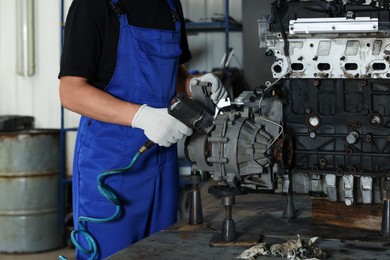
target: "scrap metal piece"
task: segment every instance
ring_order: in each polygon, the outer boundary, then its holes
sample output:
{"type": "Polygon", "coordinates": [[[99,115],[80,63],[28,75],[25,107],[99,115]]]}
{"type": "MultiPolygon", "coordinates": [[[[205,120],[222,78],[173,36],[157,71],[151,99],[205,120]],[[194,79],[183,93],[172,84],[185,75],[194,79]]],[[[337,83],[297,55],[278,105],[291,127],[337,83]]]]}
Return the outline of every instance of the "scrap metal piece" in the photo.
{"type": "Polygon", "coordinates": [[[319,237],[314,237],[310,238],[308,243],[305,243],[305,241],[301,240],[299,233],[296,240],[288,240],[287,242],[279,244],[275,244],[270,247],[270,251],[272,255],[284,257],[291,260],[306,259],[326,259],[328,256],[328,252],[316,246],[315,247],[315,242],[319,237]]]}
{"type": "Polygon", "coordinates": [[[254,260],[256,256],[261,255],[271,255],[278,256],[292,260],[299,260],[304,259],[308,260],[321,259],[327,259],[328,255],[327,251],[316,246],[315,242],[319,237],[311,237],[307,243],[301,239],[299,233],[296,239],[289,240],[283,243],[277,243],[270,246],[265,242],[260,243],[246,250],[237,257],[237,259],[247,259],[254,260]]]}
{"type": "Polygon", "coordinates": [[[275,244],[270,247],[271,254],[277,256],[285,257],[288,259],[295,259],[298,250],[303,247],[299,234],[297,240],[289,240],[285,243],[275,244]]]}
{"type": "Polygon", "coordinates": [[[237,259],[246,260],[246,259],[251,260],[253,260],[257,257],[255,256],[264,255],[269,255],[270,253],[266,242],[261,242],[263,243],[260,243],[251,247],[252,248],[247,249],[238,256],[237,259]]]}

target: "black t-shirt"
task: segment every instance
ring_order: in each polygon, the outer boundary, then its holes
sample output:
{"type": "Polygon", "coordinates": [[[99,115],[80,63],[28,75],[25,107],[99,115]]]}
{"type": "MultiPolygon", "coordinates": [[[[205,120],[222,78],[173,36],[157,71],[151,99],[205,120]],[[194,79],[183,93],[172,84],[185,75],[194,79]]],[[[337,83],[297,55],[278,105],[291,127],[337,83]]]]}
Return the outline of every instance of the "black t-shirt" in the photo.
{"type": "MultiPolygon", "coordinates": [[[[110,0],[73,0],[67,16],[64,34],[64,39],[59,76],[77,76],[87,78],[90,84],[102,89],[109,83],[114,72],[116,64],[119,33],[119,20],[113,8],[110,0]]],[[[169,30],[174,30],[174,25],[167,0],[121,0],[123,6],[126,10],[128,18],[129,24],[140,27],[169,30]]],[[[192,59],[189,51],[182,8],[180,0],[172,0],[175,4],[179,17],[182,22],[181,31],[182,36],[181,43],[182,53],[179,60],[180,65],[192,59]]]]}

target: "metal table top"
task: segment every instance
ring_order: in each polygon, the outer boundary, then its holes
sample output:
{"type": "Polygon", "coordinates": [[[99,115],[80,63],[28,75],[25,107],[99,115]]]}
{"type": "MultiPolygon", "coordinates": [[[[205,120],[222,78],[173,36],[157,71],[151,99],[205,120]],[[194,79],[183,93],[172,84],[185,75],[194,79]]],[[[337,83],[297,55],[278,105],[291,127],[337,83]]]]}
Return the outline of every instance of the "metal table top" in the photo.
{"type": "MultiPolygon", "coordinates": [[[[226,245],[210,246],[210,242],[213,236],[220,233],[224,216],[224,211],[220,200],[210,195],[202,194],[203,212],[204,223],[200,225],[187,225],[188,220],[176,224],[169,228],[144,239],[113,255],[107,259],[112,260],[145,259],[203,259],[207,260],[218,259],[236,259],[243,251],[252,246],[244,242],[256,239],[260,242],[275,243],[284,242],[290,239],[296,239],[298,234],[305,241],[313,237],[320,237],[316,242],[317,246],[327,251],[330,255],[329,259],[390,259],[390,240],[381,238],[379,232],[351,229],[313,224],[311,220],[311,200],[308,196],[294,195],[294,205],[297,212],[297,218],[290,220],[285,219],[282,215],[286,197],[279,194],[251,194],[236,196],[232,216],[238,236],[237,241],[241,240],[241,242],[226,245]]],[[[275,256],[257,256],[256,259],[283,259],[275,256]]]]}

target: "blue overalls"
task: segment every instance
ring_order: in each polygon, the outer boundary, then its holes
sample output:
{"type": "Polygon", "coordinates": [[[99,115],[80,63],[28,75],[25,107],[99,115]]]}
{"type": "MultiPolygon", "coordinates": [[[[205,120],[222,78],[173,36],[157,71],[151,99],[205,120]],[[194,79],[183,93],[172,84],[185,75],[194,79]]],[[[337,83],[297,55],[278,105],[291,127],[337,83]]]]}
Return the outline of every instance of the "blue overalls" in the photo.
{"type": "MultiPolygon", "coordinates": [[[[104,223],[86,223],[87,229],[95,238],[99,246],[100,258],[104,258],[176,222],[177,218],[179,187],[179,178],[177,164],[177,151],[175,145],[168,148],[155,145],[139,157],[135,164],[128,172],[108,177],[106,183],[117,193],[122,204],[122,213],[119,219],[104,223]]],[[[175,20],[175,31],[139,28],[128,24],[126,13],[120,16],[120,33],[116,68],[112,78],[105,91],[120,99],[139,104],[146,104],[157,108],[168,107],[176,91],[176,80],[179,57],[181,53],[180,42],[180,21],[175,20]]],[[[77,135],[73,168],[73,204],[75,228],[78,229],[77,217],[82,216],[101,218],[109,217],[114,211],[114,205],[100,194],[97,188],[97,176],[104,171],[126,167],[138,150],[148,140],[142,130],[127,126],[123,126],[106,123],[82,116],[77,135]]],[[[176,8],[171,0],[166,0],[172,10],[176,14],[176,8]]],[[[77,252],[77,259],[88,259],[87,255],[77,252]]],[[[113,4],[119,0],[112,0],[113,4]]]]}

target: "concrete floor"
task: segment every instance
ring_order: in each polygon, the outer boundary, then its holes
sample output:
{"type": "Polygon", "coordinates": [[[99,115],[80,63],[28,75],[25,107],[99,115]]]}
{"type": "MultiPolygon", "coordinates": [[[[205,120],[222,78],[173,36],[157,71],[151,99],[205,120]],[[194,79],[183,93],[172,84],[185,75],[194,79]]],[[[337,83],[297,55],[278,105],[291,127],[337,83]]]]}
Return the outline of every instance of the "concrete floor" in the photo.
{"type": "Polygon", "coordinates": [[[75,260],[75,253],[73,248],[65,247],[66,248],[62,248],[55,250],[45,252],[37,253],[24,253],[14,254],[0,253],[0,259],[3,260],[26,260],[24,259],[33,260],[56,260],[61,255],[65,257],[69,260],[75,260]]]}

